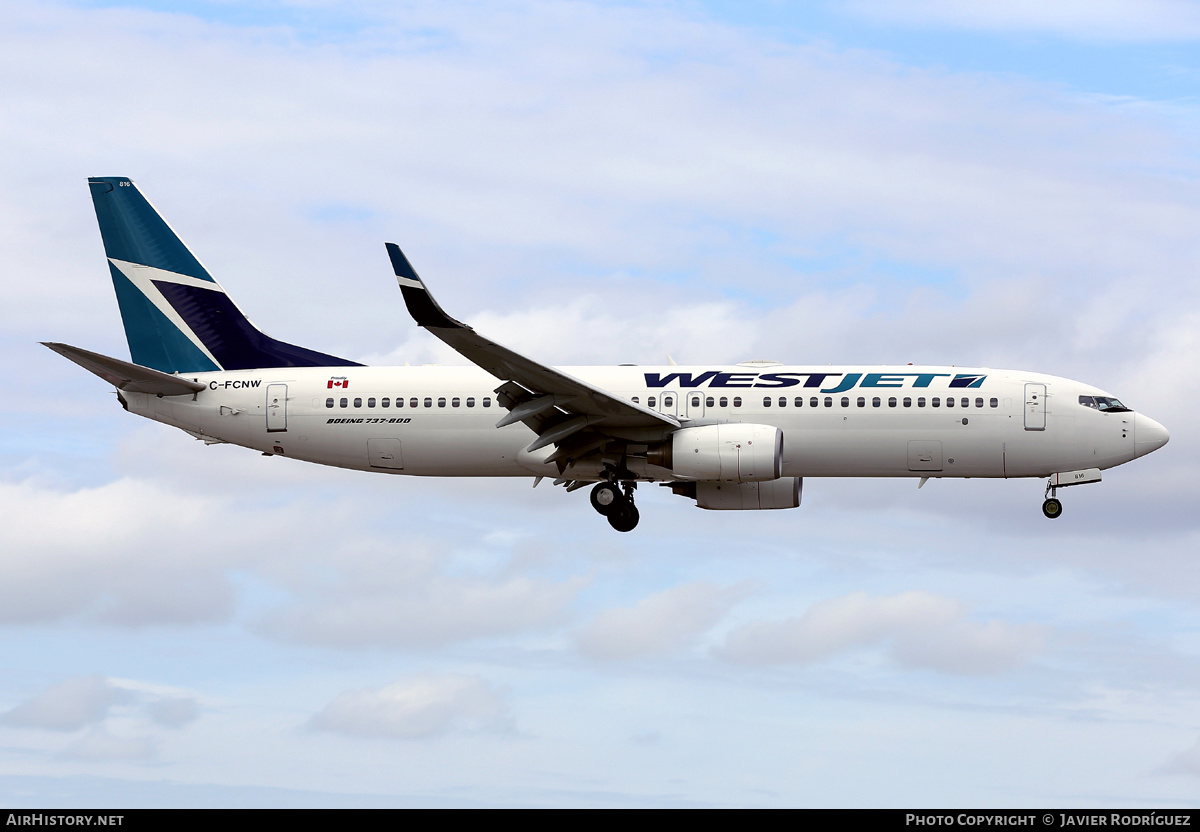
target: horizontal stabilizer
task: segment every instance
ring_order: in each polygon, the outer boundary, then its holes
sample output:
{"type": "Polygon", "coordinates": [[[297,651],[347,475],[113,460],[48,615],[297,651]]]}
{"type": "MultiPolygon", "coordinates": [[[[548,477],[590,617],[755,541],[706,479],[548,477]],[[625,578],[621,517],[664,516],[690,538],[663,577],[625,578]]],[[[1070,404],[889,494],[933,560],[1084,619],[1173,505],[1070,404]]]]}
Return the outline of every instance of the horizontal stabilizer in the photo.
{"type": "Polygon", "coordinates": [[[47,347],[103,379],[123,391],[155,394],[167,396],[193,394],[205,389],[205,385],[194,381],[86,350],[61,343],[41,342],[47,347]]]}

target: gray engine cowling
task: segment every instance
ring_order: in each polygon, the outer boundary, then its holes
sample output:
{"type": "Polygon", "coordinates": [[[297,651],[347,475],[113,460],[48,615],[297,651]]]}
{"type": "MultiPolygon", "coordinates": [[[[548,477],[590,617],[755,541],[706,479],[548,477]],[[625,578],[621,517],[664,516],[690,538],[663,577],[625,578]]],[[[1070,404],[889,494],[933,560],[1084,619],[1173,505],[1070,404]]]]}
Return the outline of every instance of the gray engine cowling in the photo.
{"type": "Polygon", "coordinates": [[[783,433],[778,427],[749,423],[734,423],[680,429],[671,435],[671,469],[675,476],[690,480],[745,483],[777,480],[782,474],[783,433]]]}
{"type": "Polygon", "coordinates": [[[788,477],[767,482],[732,483],[702,482],[695,483],[697,507],[713,510],[761,510],[798,508],[801,502],[802,478],[788,477]]]}

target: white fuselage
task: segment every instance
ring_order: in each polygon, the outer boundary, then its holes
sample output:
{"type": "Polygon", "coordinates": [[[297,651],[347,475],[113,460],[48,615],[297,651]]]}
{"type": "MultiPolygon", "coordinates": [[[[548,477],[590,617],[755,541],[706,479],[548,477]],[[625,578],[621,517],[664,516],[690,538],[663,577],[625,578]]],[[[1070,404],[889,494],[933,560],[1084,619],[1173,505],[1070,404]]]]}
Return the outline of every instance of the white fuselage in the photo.
{"type": "MultiPolygon", "coordinates": [[[[1162,426],[1132,412],[1104,412],[1079,404],[1080,395],[1106,395],[1103,390],[1064,378],[1028,372],[952,367],[874,366],[790,366],[759,364],[717,367],[563,367],[563,372],[679,419],[683,426],[740,422],[777,426],[784,432],[783,477],[1028,477],[1120,465],[1163,444],[1142,445],[1136,434],[1139,421],[1148,440],[1162,426]]],[[[124,393],[130,411],[183,429],[196,436],[326,465],[408,475],[477,477],[559,475],[554,465],[541,462],[553,449],[531,454],[523,451],[537,436],[521,423],[495,428],[507,411],[496,402],[496,378],[470,366],[257,369],[184,375],[207,386],[193,397],[124,393]]],[[[638,476],[654,480],[674,479],[667,470],[643,467],[638,476]]]]}

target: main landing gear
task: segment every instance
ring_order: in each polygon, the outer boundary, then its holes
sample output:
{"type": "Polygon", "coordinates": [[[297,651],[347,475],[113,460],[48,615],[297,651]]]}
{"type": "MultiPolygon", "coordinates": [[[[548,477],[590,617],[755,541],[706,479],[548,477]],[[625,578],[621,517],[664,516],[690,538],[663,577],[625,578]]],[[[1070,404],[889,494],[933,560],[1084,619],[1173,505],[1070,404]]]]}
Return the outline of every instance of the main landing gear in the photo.
{"type": "Polygon", "coordinates": [[[1047,483],[1045,494],[1046,498],[1042,505],[1042,511],[1045,517],[1052,519],[1056,519],[1061,516],[1063,508],[1061,502],[1057,499],[1056,494],[1057,489],[1052,485],[1052,481],[1047,483]]]}
{"type": "Polygon", "coordinates": [[[629,532],[637,526],[640,516],[633,500],[633,492],[637,483],[630,482],[623,484],[624,494],[621,484],[613,482],[600,482],[592,489],[590,497],[593,508],[599,513],[607,518],[610,525],[619,532],[629,532]]]}

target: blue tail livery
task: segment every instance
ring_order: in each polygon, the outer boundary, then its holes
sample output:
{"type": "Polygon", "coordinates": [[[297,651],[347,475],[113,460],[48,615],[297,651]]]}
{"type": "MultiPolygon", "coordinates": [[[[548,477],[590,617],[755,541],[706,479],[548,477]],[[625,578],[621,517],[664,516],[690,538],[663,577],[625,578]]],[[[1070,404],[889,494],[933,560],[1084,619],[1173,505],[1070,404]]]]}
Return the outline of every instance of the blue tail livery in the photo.
{"type": "Polygon", "coordinates": [[[236,306],[222,288],[127,177],[95,177],[88,180],[133,363],[167,373],[178,373],[284,367],[362,366],[354,362],[276,340],[259,331],[236,306]]]}

